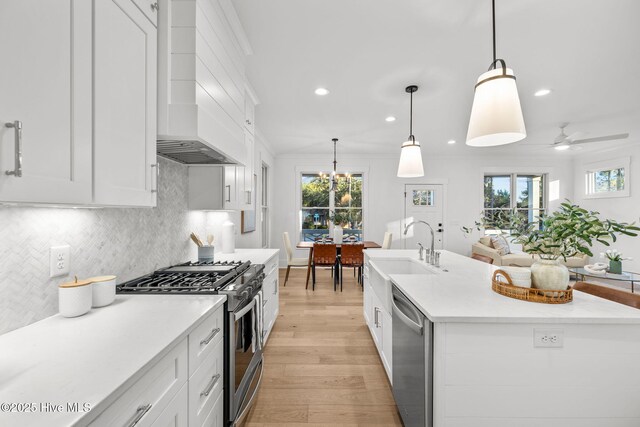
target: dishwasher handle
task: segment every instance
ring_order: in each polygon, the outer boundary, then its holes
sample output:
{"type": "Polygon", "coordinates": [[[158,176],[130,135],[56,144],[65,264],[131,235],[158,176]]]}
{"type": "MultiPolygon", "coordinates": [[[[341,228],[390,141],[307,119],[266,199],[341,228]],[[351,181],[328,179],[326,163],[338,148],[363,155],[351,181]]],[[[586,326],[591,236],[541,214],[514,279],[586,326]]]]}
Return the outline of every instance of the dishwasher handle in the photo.
{"type": "Polygon", "coordinates": [[[396,305],[396,300],[395,296],[392,299],[392,309],[393,313],[397,316],[397,319],[401,321],[418,335],[423,335],[424,327],[411,319],[396,305]]]}

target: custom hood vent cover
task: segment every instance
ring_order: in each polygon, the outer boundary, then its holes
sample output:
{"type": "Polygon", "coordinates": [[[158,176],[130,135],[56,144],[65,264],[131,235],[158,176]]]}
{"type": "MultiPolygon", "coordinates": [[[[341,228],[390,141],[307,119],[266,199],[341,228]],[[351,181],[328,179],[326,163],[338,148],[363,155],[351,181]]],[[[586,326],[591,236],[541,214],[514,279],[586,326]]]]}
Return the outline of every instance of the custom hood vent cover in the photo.
{"type": "Polygon", "coordinates": [[[185,164],[237,164],[232,160],[201,142],[196,140],[157,140],[157,152],[160,156],[185,164]]]}

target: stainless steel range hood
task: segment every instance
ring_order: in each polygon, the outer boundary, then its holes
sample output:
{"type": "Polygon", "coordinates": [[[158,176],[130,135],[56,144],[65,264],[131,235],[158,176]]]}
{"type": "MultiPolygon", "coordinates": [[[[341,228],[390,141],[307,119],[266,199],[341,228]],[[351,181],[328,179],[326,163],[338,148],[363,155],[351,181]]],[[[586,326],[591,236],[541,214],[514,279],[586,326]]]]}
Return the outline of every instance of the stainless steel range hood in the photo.
{"type": "Polygon", "coordinates": [[[231,159],[220,152],[197,140],[157,140],[157,152],[160,156],[185,164],[236,164],[237,162],[231,159]]]}

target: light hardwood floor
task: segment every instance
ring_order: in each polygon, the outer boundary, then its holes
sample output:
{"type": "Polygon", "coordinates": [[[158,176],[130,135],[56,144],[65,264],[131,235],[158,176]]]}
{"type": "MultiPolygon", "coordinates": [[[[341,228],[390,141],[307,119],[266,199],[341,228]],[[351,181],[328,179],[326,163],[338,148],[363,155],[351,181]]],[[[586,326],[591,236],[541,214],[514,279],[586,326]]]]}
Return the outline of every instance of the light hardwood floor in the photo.
{"type": "Polygon", "coordinates": [[[305,269],[292,269],[287,286],[283,287],[285,270],[280,270],[280,313],[265,349],[265,370],[262,385],[246,423],[248,427],[286,426],[401,426],[389,383],[362,314],[362,292],[350,269],[345,269],[344,292],[333,292],[332,279],[328,270],[318,270],[316,291],[305,290],[305,269]]]}

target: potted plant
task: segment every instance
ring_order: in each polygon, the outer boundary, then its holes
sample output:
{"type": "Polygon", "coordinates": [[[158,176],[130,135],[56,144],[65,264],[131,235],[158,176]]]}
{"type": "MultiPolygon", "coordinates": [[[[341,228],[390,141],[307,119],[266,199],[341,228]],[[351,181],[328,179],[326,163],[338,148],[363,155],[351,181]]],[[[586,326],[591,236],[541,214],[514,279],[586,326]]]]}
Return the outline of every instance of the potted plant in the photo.
{"type": "MultiPolygon", "coordinates": [[[[608,219],[601,219],[599,212],[589,211],[567,201],[561,204],[558,210],[548,215],[542,214],[539,222],[531,223],[515,209],[501,212],[490,218],[484,215],[475,224],[475,228],[507,230],[513,241],[521,244],[527,253],[538,255],[538,259],[531,267],[533,286],[540,289],[553,290],[566,290],[569,283],[569,270],[559,261],[581,254],[593,256],[590,248],[597,242],[609,247],[611,241],[615,242],[618,235],[637,236],[640,228],[635,225],[608,219]]],[[[463,232],[469,234],[473,228],[463,227],[463,232]]]]}
{"type": "Polygon", "coordinates": [[[537,254],[540,259],[531,266],[533,284],[536,288],[554,290],[562,290],[567,289],[569,282],[569,273],[567,268],[559,262],[561,258],[566,262],[567,258],[582,254],[593,256],[590,248],[597,242],[609,247],[611,241],[615,242],[618,235],[637,236],[640,229],[635,225],[608,219],[601,219],[598,212],[589,211],[569,202],[561,203],[559,210],[547,215],[542,215],[539,228],[531,227],[523,233],[516,230],[516,239],[521,243],[528,253],[537,254]]]}
{"type": "Polygon", "coordinates": [[[615,249],[607,249],[606,251],[600,254],[602,258],[607,258],[609,261],[609,273],[616,274],[622,274],[622,260],[629,260],[633,259],[628,257],[627,258],[623,257],[619,251],[615,249]]]}

